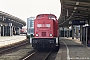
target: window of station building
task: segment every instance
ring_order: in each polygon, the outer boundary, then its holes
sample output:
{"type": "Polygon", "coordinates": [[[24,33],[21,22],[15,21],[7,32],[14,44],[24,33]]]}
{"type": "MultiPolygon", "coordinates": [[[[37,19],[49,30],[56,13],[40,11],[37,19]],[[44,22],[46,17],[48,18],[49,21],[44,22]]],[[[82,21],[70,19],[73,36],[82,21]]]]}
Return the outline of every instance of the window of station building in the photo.
{"type": "Polygon", "coordinates": [[[34,23],[31,24],[34,25],[34,23]]]}
{"type": "Polygon", "coordinates": [[[31,22],[34,23],[34,21],[31,22]]]}
{"type": "Polygon", "coordinates": [[[34,27],[34,24],[31,26],[34,27]]]}

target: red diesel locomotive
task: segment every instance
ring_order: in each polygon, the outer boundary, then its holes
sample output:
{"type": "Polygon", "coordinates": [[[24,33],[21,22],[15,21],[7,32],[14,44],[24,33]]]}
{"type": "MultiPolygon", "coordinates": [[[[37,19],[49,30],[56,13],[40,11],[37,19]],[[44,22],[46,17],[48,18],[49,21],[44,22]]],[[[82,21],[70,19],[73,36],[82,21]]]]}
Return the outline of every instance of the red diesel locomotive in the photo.
{"type": "Polygon", "coordinates": [[[53,14],[41,14],[37,15],[35,20],[34,21],[34,38],[31,39],[30,37],[30,42],[32,45],[32,47],[37,48],[52,48],[58,46],[59,46],[58,33],[58,22],[57,17],[53,14]]]}

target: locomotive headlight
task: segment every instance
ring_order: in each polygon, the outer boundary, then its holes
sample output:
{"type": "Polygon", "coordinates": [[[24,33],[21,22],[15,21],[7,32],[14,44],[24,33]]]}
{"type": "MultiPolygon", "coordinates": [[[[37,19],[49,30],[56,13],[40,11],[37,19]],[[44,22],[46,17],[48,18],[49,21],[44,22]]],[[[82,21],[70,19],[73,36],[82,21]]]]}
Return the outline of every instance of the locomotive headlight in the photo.
{"type": "Polygon", "coordinates": [[[52,36],[52,34],[49,35],[52,36]]]}
{"type": "Polygon", "coordinates": [[[38,34],[35,35],[38,36],[38,34]]]}

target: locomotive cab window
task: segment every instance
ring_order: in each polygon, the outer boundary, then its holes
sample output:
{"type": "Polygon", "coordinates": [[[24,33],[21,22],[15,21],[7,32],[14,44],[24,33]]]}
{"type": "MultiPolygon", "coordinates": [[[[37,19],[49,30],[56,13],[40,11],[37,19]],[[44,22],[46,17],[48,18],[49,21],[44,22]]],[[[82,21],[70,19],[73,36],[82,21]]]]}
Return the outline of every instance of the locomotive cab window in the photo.
{"type": "Polygon", "coordinates": [[[38,28],[43,27],[50,27],[50,24],[37,24],[37,27],[40,27],[38,28]]]}
{"type": "Polygon", "coordinates": [[[42,27],[42,25],[41,24],[37,24],[37,27],[42,27]]]}
{"type": "Polygon", "coordinates": [[[48,18],[51,19],[56,20],[55,16],[49,15],[48,18]]]}
{"type": "Polygon", "coordinates": [[[44,15],[39,15],[38,14],[37,19],[44,17],[44,15]]]}

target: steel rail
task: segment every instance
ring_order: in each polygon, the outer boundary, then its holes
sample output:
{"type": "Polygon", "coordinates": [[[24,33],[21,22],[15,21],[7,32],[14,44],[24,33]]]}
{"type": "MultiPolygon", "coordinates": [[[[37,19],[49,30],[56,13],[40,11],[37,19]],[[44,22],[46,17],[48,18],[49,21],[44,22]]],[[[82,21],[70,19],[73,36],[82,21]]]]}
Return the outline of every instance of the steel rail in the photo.
{"type": "Polygon", "coordinates": [[[36,54],[37,51],[34,52],[22,59],[22,60],[26,60],[31,57],[35,54],[36,54]]]}
{"type": "Polygon", "coordinates": [[[51,50],[43,60],[47,60],[50,55],[51,54],[53,50],[51,50]]]}

